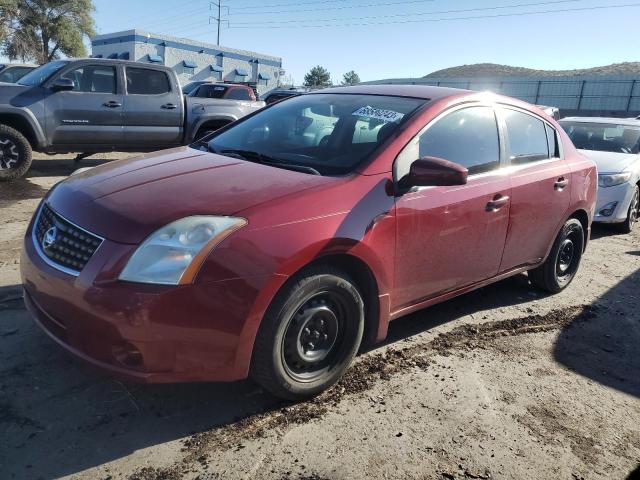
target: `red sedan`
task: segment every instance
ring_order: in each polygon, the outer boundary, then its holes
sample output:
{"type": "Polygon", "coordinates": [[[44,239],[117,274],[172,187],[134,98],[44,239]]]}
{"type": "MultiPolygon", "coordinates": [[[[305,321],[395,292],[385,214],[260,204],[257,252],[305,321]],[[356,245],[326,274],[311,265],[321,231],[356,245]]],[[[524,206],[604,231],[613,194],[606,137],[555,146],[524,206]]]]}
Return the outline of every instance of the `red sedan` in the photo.
{"type": "Polygon", "coordinates": [[[57,342],[81,358],[116,375],[147,382],[228,381],[250,377],[279,397],[297,399],[314,395],[336,382],[348,367],[363,341],[383,341],[390,321],[408,313],[527,270],[531,284],[554,293],[564,289],[574,278],[589,236],[596,195],[597,175],[594,163],[578,153],[557,122],[531,105],[498,95],[422,86],[361,86],[326,90],[281,101],[218,131],[194,145],[107,164],[66,179],[50,191],[38,209],[26,235],[21,266],[26,304],[38,324],[57,342]]]}

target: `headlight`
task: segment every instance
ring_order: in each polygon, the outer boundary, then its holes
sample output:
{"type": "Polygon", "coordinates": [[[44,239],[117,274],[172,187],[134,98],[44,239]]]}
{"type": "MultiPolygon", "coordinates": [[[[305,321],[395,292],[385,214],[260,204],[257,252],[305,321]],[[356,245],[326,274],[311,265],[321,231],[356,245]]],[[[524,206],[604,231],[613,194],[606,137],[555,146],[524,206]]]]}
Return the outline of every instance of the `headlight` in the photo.
{"type": "Polygon", "coordinates": [[[600,187],[610,187],[619,185],[624,183],[628,181],[631,177],[631,172],[624,172],[626,173],[612,174],[598,174],[598,183],[600,187]]]}
{"type": "Polygon", "coordinates": [[[178,220],[158,230],[145,240],[136,250],[119,276],[120,280],[143,283],[174,285],[191,283],[195,277],[207,255],[225,238],[236,230],[246,225],[247,221],[242,218],[215,216],[193,216],[178,220]]]}

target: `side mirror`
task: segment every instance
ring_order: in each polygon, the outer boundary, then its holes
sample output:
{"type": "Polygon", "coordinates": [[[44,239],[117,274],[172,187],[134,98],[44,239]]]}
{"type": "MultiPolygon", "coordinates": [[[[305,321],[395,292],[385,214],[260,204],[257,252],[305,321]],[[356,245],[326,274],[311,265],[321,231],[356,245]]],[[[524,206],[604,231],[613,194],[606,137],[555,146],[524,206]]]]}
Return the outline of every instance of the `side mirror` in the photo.
{"type": "Polygon", "coordinates": [[[399,185],[403,188],[409,188],[417,186],[446,186],[463,185],[467,183],[468,169],[458,164],[436,157],[424,157],[415,161],[411,164],[409,173],[399,181],[399,185]]]}
{"type": "Polygon", "coordinates": [[[60,77],[55,80],[51,88],[54,91],[69,91],[74,90],[75,86],[75,82],[68,78],[64,77],[60,77]]]}

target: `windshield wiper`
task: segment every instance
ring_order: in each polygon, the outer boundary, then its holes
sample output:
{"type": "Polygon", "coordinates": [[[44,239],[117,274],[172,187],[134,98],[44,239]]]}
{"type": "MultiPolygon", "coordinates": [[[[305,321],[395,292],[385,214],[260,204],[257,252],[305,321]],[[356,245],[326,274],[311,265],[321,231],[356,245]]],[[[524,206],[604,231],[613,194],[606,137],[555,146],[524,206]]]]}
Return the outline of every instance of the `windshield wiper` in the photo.
{"type": "Polygon", "coordinates": [[[213,153],[230,156],[235,156],[243,159],[249,161],[257,161],[261,163],[266,163],[272,161],[277,161],[277,160],[261,153],[249,150],[235,149],[226,149],[213,153]]]}
{"type": "Polygon", "coordinates": [[[260,163],[286,169],[309,173],[316,175],[321,175],[319,171],[311,167],[291,163],[257,152],[248,150],[236,149],[226,149],[218,152],[214,152],[222,155],[233,156],[249,161],[256,161],[260,163]]]}
{"type": "Polygon", "coordinates": [[[321,176],[321,173],[317,170],[309,166],[305,166],[301,165],[285,163],[273,162],[267,162],[268,165],[280,167],[286,169],[303,172],[306,173],[310,173],[314,175],[321,176]]]}

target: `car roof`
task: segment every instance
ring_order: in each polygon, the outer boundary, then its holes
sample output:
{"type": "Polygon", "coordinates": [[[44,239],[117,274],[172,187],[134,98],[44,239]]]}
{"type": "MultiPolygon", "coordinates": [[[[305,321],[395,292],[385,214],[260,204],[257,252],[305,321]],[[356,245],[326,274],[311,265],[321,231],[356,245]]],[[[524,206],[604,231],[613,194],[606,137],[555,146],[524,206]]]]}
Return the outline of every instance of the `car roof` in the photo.
{"type": "Polygon", "coordinates": [[[349,94],[358,94],[381,95],[419,98],[427,100],[436,100],[449,97],[458,96],[462,94],[473,94],[478,93],[473,91],[452,88],[420,85],[355,85],[357,86],[337,87],[329,88],[310,92],[310,94],[328,93],[349,94]]]}
{"type": "Polygon", "coordinates": [[[82,58],[66,58],[55,60],[53,61],[62,61],[67,62],[67,64],[78,62],[87,63],[87,62],[96,63],[102,63],[112,65],[124,64],[128,66],[141,66],[166,70],[172,70],[172,67],[158,63],[145,62],[132,60],[91,57],[84,57],[82,58]]]}
{"type": "Polygon", "coordinates": [[[6,64],[0,64],[0,66],[5,67],[31,67],[36,68],[39,66],[36,64],[16,63],[8,63],[6,64]]]}
{"type": "Polygon", "coordinates": [[[307,92],[287,89],[275,89],[270,91],[265,95],[276,94],[281,94],[296,95],[300,95],[307,92]]]}
{"type": "Polygon", "coordinates": [[[600,117],[567,117],[560,120],[562,122],[567,121],[584,123],[605,124],[620,125],[624,125],[640,127],[640,120],[624,118],[600,117]]]}

